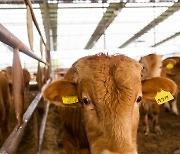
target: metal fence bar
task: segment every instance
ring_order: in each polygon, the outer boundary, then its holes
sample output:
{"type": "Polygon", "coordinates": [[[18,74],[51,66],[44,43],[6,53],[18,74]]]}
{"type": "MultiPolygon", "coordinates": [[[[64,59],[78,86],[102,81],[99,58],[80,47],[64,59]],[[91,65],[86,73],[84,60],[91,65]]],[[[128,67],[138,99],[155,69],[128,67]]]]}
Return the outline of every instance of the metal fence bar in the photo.
{"type": "Polygon", "coordinates": [[[43,141],[43,140],[45,129],[47,119],[49,108],[50,103],[49,102],[45,102],[44,105],[44,112],[41,124],[40,128],[39,137],[39,143],[38,150],[37,154],[40,154],[43,141]]]}
{"type": "Polygon", "coordinates": [[[49,64],[45,62],[38,57],[33,53],[31,49],[30,49],[22,42],[14,35],[10,32],[1,24],[0,25],[0,41],[12,47],[12,48],[16,48],[18,49],[25,54],[47,65],[49,64]]]}
{"type": "Polygon", "coordinates": [[[23,93],[24,86],[23,71],[21,65],[19,54],[19,50],[18,49],[14,49],[13,58],[13,88],[14,104],[15,110],[17,122],[17,125],[20,126],[22,121],[23,116],[24,102],[24,91],[23,93]]]}
{"type": "Polygon", "coordinates": [[[27,26],[28,38],[31,50],[33,50],[33,29],[32,20],[32,16],[30,10],[30,8],[27,4],[27,26]]]}
{"type": "Polygon", "coordinates": [[[38,112],[37,108],[36,108],[33,114],[33,128],[34,140],[34,144],[35,152],[39,151],[38,150],[39,140],[39,132],[38,117],[38,112]]]}
{"type": "MultiPolygon", "coordinates": [[[[42,59],[42,42],[45,46],[45,49],[49,51],[50,46],[46,46],[45,42],[43,38],[37,22],[32,8],[31,1],[29,0],[23,0],[26,4],[27,10],[27,26],[28,36],[30,47],[32,49],[30,49],[14,35],[9,31],[1,24],[0,25],[0,41],[1,41],[6,44],[13,48],[14,48],[13,65],[13,86],[14,102],[15,110],[17,121],[17,125],[4,143],[1,149],[0,148],[0,153],[8,153],[12,154],[16,153],[18,147],[22,139],[27,124],[32,116],[33,114],[34,122],[34,132],[35,146],[36,152],[40,152],[41,147],[43,140],[44,131],[49,107],[49,104],[47,103],[44,104],[45,108],[43,109],[45,110],[41,124],[41,126],[40,131],[38,127],[37,110],[37,106],[40,101],[42,97],[42,93],[40,91],[37,95],[33,101],[29,106],[23,117],[24,107],[24,94],[23,90],[24,86],[23,75],[23,71],[21,65],[19,54],[19,50],[20,51],[29,56],[39,61],[38,64],[38,75],[40,71],[41,72],[40,63],[41,62],[47,65],[49,69],[50,65],[49,64],[45,62],[37,56],[33,53],[33,30],[32,19],[34,23],[40,36],[40,47],[41,57],[42,59]]],[[[44,87],[41,80],[41,83],[39,87],[39,91],[41,87],[43,86],[44,87]]],[[[51,80],[50,78],[46,83],[46,86],[51,80]]],[[[48,59],[50,63],[50,56],[48,56],[48,59]]],[[[40,78],[42,79],[42,73],[41,73],[40,78]]]]}
{"type": "MultiPolygon", "coordinates": [[[[36,108],[42,97],[42,93],[40,91],[35,98],[29,106],[24,115],[23,116],[23,120],[21,125],[19,126],[21,127],[17,126],[16,126],[8,138],[5,142],[0,150],[0,153],[3,154],[15,154],[18,147],[22,138],[26,127],[33,113],[36,108]]],[[[49,79],[43,87],[43,90],[51,81],[51,79],[49,79]]]]}
{"type": "Polygon", "coordinates": [[[34,13],[32,8],[31,1],[29,0],[24,0],[25,3],[27,3],[25,4],[29,6],[32,17],[34,23],[39,33],[39,34],[41,37],[44,45],[46,46],[46,44],[44,40],[41,32],[39,27],[34,13]]]}
{"type": "MultiPolygon", "coordinates": [[[[33,49],[33,31],[32,18],[31,9],[29,5],[26,5],[27,9],[27,28],[28,36],[29,44],[32,51],[33,49]]],[[[36,108],[33,114],[33,130],[34,140],[34,144],[35,152],[39,151],[38,150],[39,134],[38,117],[38,111],[36,108]]],[[[40,63],[39,61],[38,64],[40,63]]],[[[41,37],[40,38],[41,40],[41,37]]],[[[42,60],[42,57],[41,58],[42,60]]]]}

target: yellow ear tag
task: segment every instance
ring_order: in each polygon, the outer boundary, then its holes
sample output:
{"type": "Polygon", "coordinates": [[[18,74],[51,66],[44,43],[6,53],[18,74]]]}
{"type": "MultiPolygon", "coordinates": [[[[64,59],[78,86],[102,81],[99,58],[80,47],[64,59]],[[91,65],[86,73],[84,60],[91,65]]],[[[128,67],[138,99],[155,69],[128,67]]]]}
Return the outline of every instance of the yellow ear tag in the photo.
{"type": "Polygon", "coordinates": [[[166,68],[169,69],[173,69],[174,67],[172,63],[170,63],[166,65],[166,68]]]}
{"type": "Polygon", "coordinates": [[[78,102],[78,97],[76,96],[64,96],[62,97],[63,103],[64,104],[73,104],[78,102]]]}
{"type": "Polygon", "coordinates": [[[161,89],[161,90],[159,93],[158,91],[155,97],[156,102],[160,105],[174,99],[174,98],[170,92],[165,91],[161,89]]]}

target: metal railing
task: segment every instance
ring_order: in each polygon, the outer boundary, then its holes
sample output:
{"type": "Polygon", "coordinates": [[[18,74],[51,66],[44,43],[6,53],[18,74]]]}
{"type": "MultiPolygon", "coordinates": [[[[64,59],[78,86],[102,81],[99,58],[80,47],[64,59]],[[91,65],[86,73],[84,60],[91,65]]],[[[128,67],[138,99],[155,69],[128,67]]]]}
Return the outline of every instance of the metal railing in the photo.
{"type": "Polygon", "coordinates": [[[27,26],[28,36],[30,47],[29,49],[20,39],[19,39],[9,31],[1,24],[0,25],[0,41],[8,45],[14,49],[13,52],[13,64],[12,68],[13,76],[13,91],[14,105],[17,122],[16,126],[7,139],[4,143],[0,150],[0,153],[8,153],[12,154],[17,152],[16,151],[24,134],[24,131],[27,125],[27,124],[32,116],[33,115],[34,126],[34,130],[35,148],[38,154],[39,153],[40,153],[45,127],[48,111],[49,107],[49,103],[47,102],[44,103],[44,113],[40,128],[39,130],[38,126],[38,122],[37,118],[36,109],[42,97],[41,88],[45,86],[51,82],[50,76],[50,72],[48,71],[44,74],[47,81],[45,85],[43,86],[42,78],[41,67],[40,68],[41,63],[45,64],[47,68],[47,70],[50,70],[50,59],[46,57],[46,63],[42,58],[42,43],[45,47],[45,52],[50,52],[43,38],[34,13],[31,5],[31,1],[29,0],[24,0],[27,10],[27,26]],[[23,90],[24,86],[23,79],[23,72],[20,59],[19,52],[21,52],[34,59],[38,61],[38,77],[37,81],[42,84],[38,84],[39,88],[39,92],[35,98],[31,103],[25,113],[24,112],[24,105],[23,90]],[[40,36],[40,46],[41,58],[40,58],[34,54],[33,49],[33,28],[32,24],[33,22],[40,36]]]}

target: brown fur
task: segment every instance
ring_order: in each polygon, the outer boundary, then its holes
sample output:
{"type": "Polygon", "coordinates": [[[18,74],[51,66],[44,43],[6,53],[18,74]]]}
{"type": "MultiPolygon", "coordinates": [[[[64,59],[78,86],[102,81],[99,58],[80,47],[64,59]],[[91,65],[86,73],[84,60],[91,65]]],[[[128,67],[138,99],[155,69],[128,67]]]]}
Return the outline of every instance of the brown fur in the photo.
{"type": "Polygon", "coordinates": [[[160,76],[162,63],[162,56],[154,54],[149,54],[149,55],[142,57],[139,62],[143,65],[144,69],[143,67],[142,74],[142,80],[147,79],[152,77],[156,77],[160,76]]]}
{"type": "MultiPolygon", "coordinates": [[[[23,71],[24,84],[25,88],[28,88],[29,87],[29,83],[31,79],[31,78],[30,74],[28,70],[24,68],[23,71]]],[[[8,78],[10,84],[12,84],[13,75],[12,74],[12,68],[13,67],[9,66],[5,68],[5,72],[8,78]]]]}
{"type": "MultiPolygon", "coordinates": [[[[154,77],[158,77],[161,75],[161,71],[162,63],[161,56],[155,54],[151,54],[141,58],[140,62],[144,67],[142,71],[142,79],[147,79],[154,77]]],[[[153,125],[154,131],[158,134],[162,134],[159,123],[159,117],[160,105],[157,104],[154,99],[152,100],[148,99],[148,95],[147,98],[147,102],[143,102],[142,105],[143,112],[144,118],[144,129],[145,135],[148,135],[149,133],[148,114],[148,113],[151,109],[152,112],[153,120],[153,125]],[[155,102],[150,105],[148,102],[152,102],[155,102]]],[[[156,79],[158,78],[154,78],[154,81],[156,85],[161,87],[161,89],[166,89],[166,86],[171,88],[168,89],[167,87],[167,91],[172,92],[173,95],[175,95],[177,88],[176,84],[171,80],[169,80],[166,78],[162,78],[161,81],[157,82],[156,79]],[[163,80],[167,80],[166,84],[165,85],[163,80]],[[169,86],[172,85],[172,87],[169,86]]],[[[144,80],[143,83],[145,83],[144,88],[146,87],[147,88],[146,91],[150,90],[154,90],[154,87],[150,87],[148,84],[148,81],[146,84],[146,80],[144,80]],[[148,86],[145,86],[146,85],[148,86]]],[[[156,93],[152,94],[151,92],[152,96],[149,97],[151,98],[156,95],[156,93]]],[[[160,91],[160,89],[157,89],[157,91],[160,91]]],[[[143,95],[146,96],[146,94],[143,95]]]]}
{"type": "Polygon", "coordinates": [[[143,87],[142,89],[143,93],[143,97],[146,98],[146,101],[153,102],[155,102],[155,99],[154,99],[157,93],[156,92],[154,93],[151,91],[156,91],[160,92],[162,88],[163,89],[167,89],[165,90],[169,92],[173,95],[175,95],[176,94],[177,86],[175,82],[165,77],[161,77],[160,79],[157,77],[153,77],[155,78],[151,78],[151,80],[143,80],[142,83],[143,87]],[[154,82],[154,86],[155,84],[159,86],[156,87],[152,86],[152,82],[154,82]]]}
{"type": "Polygon", "coordinates": [[[29,83],[31,79],[31,78],[30,74],[28,70],[24,68],[23,70],[24,84],[25,88],[29,88],[29,83]]]}
{"type": "Polygon", "coordinates": [[[139,118],[139,103],[136,101],[138,97],[142,95],[141,86],[141,80],[140,76],[141,68],[140,64],[134,60],[122,55],[110,56],[102,54],[100,55],[90,56],[79,59],[69,70],[66,75],[64,80],[58,80],[50,84],[44,91],[44,97],[51,102],[53,102],[60,107],[60,112],[64,125],[64,147],[67,154],[91,154],[89,153],[97,154],[104,153],[104,154],[112,152],[119,154],[134,154],[137,152],[136,141],[136,137],[139,118]],[[79,103],[67,106],[62,104],[62,96],[71,96],[78,95],[79,103]],[[90,104],[83,104],[83,98],[88,98],[90,104]]]}
{"type": "Polygon", "coordinates": [[[47,71],[46,67],[40,67],[39,65],[39,69],[37,73],[33,75],[36,75],[36,80],[38,84],[38,87],[41,89],[44,84],[46,83],[47,77],[47,71]]]}
{"type": "Polygon", "coordinates": [[[163,59],[162,71],[162,75],[167,77],[175,81],[179,88],[180,86],[180,77],[179,79],[180,73],[180,57],[170,57],[168,58],[164,60],[163,59]],[[166,66],[167,64],[171,63],[172,63],[174,67],[171,69],[167,69],[166,66]]]}
{"type": "MultiPolygon", "coordinates": [[[[25,99],[28,105],[29,97],[29,83],[31,79],[31,78],[30,74],[28,70],[24,68],[23,71],[23,79],[24,83],[23,81],[24,88],[25,92],[24,90],[25,94],[25,99]]],[[[12,81],[13,79],[12,68],[13,67],[10,66],[6,67],[4,73],[5,71],[7,78],[8,76],[8,80],[10,88],[11,96],[13,92],[12,93],[13,89],[12,91],[12,81]]]]}
{"type": "MultiPolygon", "coordinates": [[[[167,77],[171,79],[177,84],[178,88],[178,89],[175,95],[176,100],[171,103],[172,111],[174,113],[177,115],[179,115],[179,112],[177,108],[177,98],[180,88],[180,77],[179,79],[180,73],[180,57],[168,57],[170,58],[165,58],[167,59],[163,60],[161,75],[162,76],[167,77]],[[171,69],[167,69],[167,67],[166,67],[169,63],[173,64],[173,68],[171,69]]],[[[167,104],[166,108],[167,110],[171,110],[170,107],[171,106],[167,104]]]]}
{"type": "Polygon", "coordinates": [[[10,92],[8,84],[8,80],[6,76],[1,72],[0,73],[0,125],[1,133],[4,141],[7,137],[9,132],[8,125],[9,118],[10,104],[10,92]]]}
{"type": "MultiPolygon", "coordinates": [[[[142,76],[142,80],[147,79],[154,77],[158,77],[160,76],[162,63],[161,56],[154,54],[150,54],[146,56],[145,56],[140,59],[140,63],[143,65],[142,76]]],[[[153,124],[154,131],[158,134],[162,134],[160,127],[158,120],[159,122],[159,115],[160,107],[154,100],[154,104],[153,102],[150,106],[148,102],[144,102],[143,101],[142,106],[144,121],[144,131],[145,135],[148,135],[149,133],[148,113],[151,109],[152,110],[153,122],[154,126],[153,124]]]]}
{"type": "Polygon", "coordinates": [[[69,68],[58,68],[54,70],[55,78],[58,79],[63,79],[69,68]]]}

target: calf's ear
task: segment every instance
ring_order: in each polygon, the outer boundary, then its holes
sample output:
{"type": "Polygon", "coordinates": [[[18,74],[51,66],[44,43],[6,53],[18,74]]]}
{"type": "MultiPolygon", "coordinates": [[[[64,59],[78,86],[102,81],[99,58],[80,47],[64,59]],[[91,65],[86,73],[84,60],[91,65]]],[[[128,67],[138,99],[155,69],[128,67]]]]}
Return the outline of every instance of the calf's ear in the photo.
{"type": "Polygon", "coordinates": [[[176,83],[170,79],[165,77],[155,77],[145,80],[142,81],[142,87],[143,99],[144,101],[155,102],[155,97],[157,93],[161,91],[161,89],[165,91],[170,92],[173,96],[176,93],[177,87],[176,83]]]}
{"type": "Polygon", "coordinates": [[[167,67],[168,64],[170,64],[174,65],[178,62],[176,60],[172,58],[173,59],[169,58],[162,61],[162,67],[167,67]]]}
{"type": "Polygon", "coordinates": [[[55,81],[50,84],[44,89],[43,94],[44,98],[49,101],[57,105],[62,105],[62,97],[67,96],[75,96],[79,95],[77,93],[76,84],[74,82],[70,82],[63,80],[59,80],[55,81]]]}

